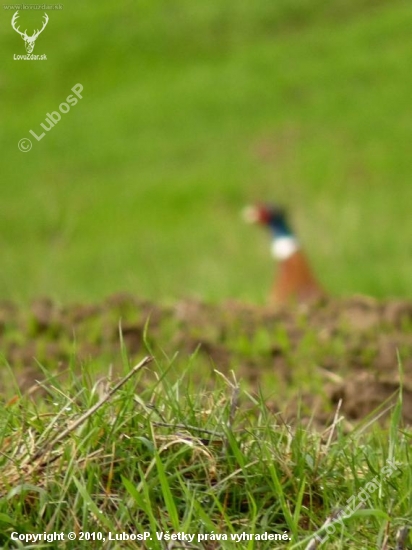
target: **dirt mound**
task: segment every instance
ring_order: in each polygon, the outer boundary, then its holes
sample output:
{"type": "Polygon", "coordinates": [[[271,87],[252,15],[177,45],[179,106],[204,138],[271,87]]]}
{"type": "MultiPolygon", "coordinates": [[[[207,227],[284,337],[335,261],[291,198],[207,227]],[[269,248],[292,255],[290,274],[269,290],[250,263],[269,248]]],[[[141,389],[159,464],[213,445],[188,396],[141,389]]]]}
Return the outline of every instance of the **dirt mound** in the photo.
{"type": "Polygon", "coordinates": [[[402,379],[404,400],[403,413],[407,423],[412,420],[412,301],[378,301],[363,297],[325,301],[309,307],[279,311],[233,302],[216,305],[193,300],[183,300],[172,306],[163,306],[128,295],[116,295],[99,304],[71,304],[62,306],[47,299],[36,300],[28,310],[9,302],[0,302],[0,343],[4,359],[0,374],[4,395],[10,390],[7,362],[15,373],[21,390],[26,391],[38,380],[45,377],[40,366],[49,371],[64,371],[71,360],[80,366],[98,362],[101,368],[111,363],[117,365],[122,361],[121,342],[132,360],[149,349],[156,354],[172,356],[178,351],[186,369],[188,357],[196,353],[196,368],[192,378],[204,385],[216,369],[224,373],[232,369],[250,390],[263,391],[271,408],[282,412],[291,420],[299,409],[301,414],[323,423],[333,415],[338,402],[342,400],[341,412],[349,422],[360,419],[387,401],[387,406],[394,400],[402,379]]]}

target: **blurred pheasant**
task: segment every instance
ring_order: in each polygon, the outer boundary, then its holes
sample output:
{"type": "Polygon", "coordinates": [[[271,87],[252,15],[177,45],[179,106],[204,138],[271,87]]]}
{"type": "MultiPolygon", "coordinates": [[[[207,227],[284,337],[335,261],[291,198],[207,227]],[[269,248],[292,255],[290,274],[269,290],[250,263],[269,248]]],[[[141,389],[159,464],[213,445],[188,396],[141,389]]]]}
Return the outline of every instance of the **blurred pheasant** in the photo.
{"type": "Polygon", "coordinates": [[[287,222],[285,211],[281,208],[269,205],[256,205],[247,207],[244,211],[244,218],[250,223],[257,223],[267,226],[271,231],[273,236],[272,247],[272,253],[279,263],[278,273],[272,289],[272,300],[277,305],[284,305],[292,303],[306,303],[316,300],[325,294],[310,268],[308,261],[297,240],[287,222]]]}

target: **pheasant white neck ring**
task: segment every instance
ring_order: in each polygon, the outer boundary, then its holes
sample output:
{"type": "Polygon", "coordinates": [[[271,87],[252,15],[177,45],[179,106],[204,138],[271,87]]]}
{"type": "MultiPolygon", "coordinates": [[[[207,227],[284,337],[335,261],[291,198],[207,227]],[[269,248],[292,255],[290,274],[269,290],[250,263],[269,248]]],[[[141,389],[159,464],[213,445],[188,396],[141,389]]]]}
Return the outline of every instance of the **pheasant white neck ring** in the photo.
{"type": "Polygon", "coordinates": [[[278,236],[280,237],[275,237],[272,243],[272,253],[274,257],[278,260],[285,260],[292,256],[292,255],[301,248],[297,240],[294,236],[278,236]]]}

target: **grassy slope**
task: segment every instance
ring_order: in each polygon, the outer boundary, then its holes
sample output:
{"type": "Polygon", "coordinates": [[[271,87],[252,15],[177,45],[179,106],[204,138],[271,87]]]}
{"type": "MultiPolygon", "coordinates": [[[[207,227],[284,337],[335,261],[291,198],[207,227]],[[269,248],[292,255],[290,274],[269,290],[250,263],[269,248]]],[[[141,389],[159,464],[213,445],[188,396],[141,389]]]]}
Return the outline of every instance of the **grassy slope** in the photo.
{"type": "MultiPolygon", "coordinates": [[[[197,536],[191,548],[308,549],[317,535],[327,539],[322,547],[330,549],[394,549],[396,532],[410,525],[412,482],[410,464],[410,435],[399,428],[399,407],[393,413],[390,429],[386,434],[366,423],[346,436],[338,419],[322,434],[314,434],[302,429],[293,430],[268,412],[262,401],[237,392],[236,383],[227,381],[211,393],[206,391],[189,396],[186,378],[173,385],[168,382],[168,362],[149,366],[153,382],[142,392],[132,380],[109,396],[104,380],[97,384],[85,372],[81,380],[75,375],[69,392],[56,381],[48,385],[49,402],[46,410],[28,401],[0,404],[0,545],[5,549],[14,547],[10,540],[12,534],[64,533],[67,548],[142,548],[161,550],[167,545],[157,541],[156,533],[185,533],[197,536]],[[288,534],[288,542],[231,542],[231,534],[288,534]],[[152,539],[145,544],[127,541],[115,544],[109,537],[150,532],[152,539]],[[334,514],[341,514],[339,522],[322,531],[321,525],[334,514]],[[102,537],[98,543],[79,539],[83,532],[102,537]],[[206,539],[213,533],[227,536],[227,542],[217,543],[206,539]],[[67,542],[67,534],[74,532],[78,538],[74,543],[67,542]],[[397,464],[389,471],[384,469],[388,460],[397,464]],[[91,410],[101,399],[106,399],[99,409],[91,410]]],[[[55,543],[32,546],[38,548],[58,548],[55,543]]]]}
{"type": "Polygon", "coordinates": [[[335,294],[362,292],[378,295],[409,295],[410,186],[408,180],[412,162],[408,147],[412,126],[409,101],[412,79],[407,55],[412,11],[408,3],[398,2],[374,7],[368,2],[337,2],[333,11],[325,2],[299,2],[262,3],[253,8],[242,2],[212,3],[195,9],[190,2],[127,4],[115,8],[107,1],[94,8],[74,4],[51,16],[49,25],[36,44],[37,53],[48,53],[48,63],[24,63],[11,60],[13,53],[22,53],[23,44],[9,28],[10,13],[3,10],[1,32],[6,48],[2,93],[2,205],[5,213],[0,220],[2,259],[0,295],[26,299],[39,294],[51,294],[61,300],[98,298],[120,288],[165,299],[190,292],[214,299],[231,296],[263,301],[273,270],[265,236],[243,226],[237,214],[245,202],[258,198],[278,200],[290,205],[297,228],[328,288],[335,294]],[[39,130],[47,112],[56,109],[77,82],[84,84],[84,99],[27,154],[20,153],[15,144],[31,130],[39,130]]]}
{"type": "MultiPolygon", "coordinates": [[[[372,9],[369,2],[336,1],[332,11],[323,0],[262,2],[251,11],[248,2],[210,2],[196,9],[189,0],[173,3],[141,2],[137,12],[130,2],[114,8],[109,1],[92,8],[75,2],[53,18],[35,48],[49,55],[47,64],[19,64],[11,60],[12,53],[21,53],[22,44],[9,27],[9,14],[2,13],[1,35],[7,51],[0,87],[3,96],[0,133],[2,142],[0,243],[2,248],[0,295],[25,299],[44,292],[64,300],[97,298],[119,288],[162,298],[195,291],[211,298],[239,296],[262,301],[271,275],[265,238],[240,224],[237,212],[246,200],[269,196],[291,204],[298,228],[329,288],[336,293],[363,291],[379,295],[408,294],[409,173],[411,162],[408,147],[411,120],[409,106],[411,76],[407,61],[411,8],[401,1],[372,9]],[[17,141],[39,126],[47,111],[54,110],[77,81],[85,85],[84,99],[26,156],[17,150],[17,141]]],[[[19,399],[0,404],[0,497],[0,542],[7,548],[10,532],[90,531],[183,530],[190,533],[288,531],[299,548],[325,520],[381,472],[387,457],[400,461],[399,472],[367,501],[326,544],[328,548],[384,548],[386,535],[393,548],[397,528],[411,524],[410,434],[400,429],[396,410],[389,433],[361,428],[347,436],[337,426],[335,439],[279,425],[260,401],[250,398],[254,413],[234,410],[235,392],[229,386],[191,398],[184,379],[172,387],[166,376],[142,394],[131,382],[87,421],[53,447],[63,454],[48,464],[46,451],[37,460],[24,461],[94,404],[104,390],[84,370],[83,380],[74,375],[70,391],[51,380],[50,400],[38,405],[19,399]]],[[[101,548],[101,544],[75,542],[72,548],[101,548]]],[[[161,375],[170,366],[166,360],[153,369],[161,375]]],[[[189,366],[199,365],[195,356],[189,366]]]]}

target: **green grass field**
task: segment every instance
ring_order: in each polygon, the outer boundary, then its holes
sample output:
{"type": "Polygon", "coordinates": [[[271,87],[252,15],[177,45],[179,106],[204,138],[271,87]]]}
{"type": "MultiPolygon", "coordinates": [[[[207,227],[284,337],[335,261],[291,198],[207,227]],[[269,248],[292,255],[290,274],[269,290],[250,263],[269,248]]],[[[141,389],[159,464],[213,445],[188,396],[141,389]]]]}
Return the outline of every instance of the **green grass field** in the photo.
{"type": "MultiPolygon", "coordinates": [[[[0,205],[0,358],[4,388],[0,388],[0,548],[206,549],[406,550],[411,547],[412,516],[411,434],[402,417],[402,391],[385,424],[379,416],[387,403],[360,422],[348,422],[332,409],[320,428],[314,405],[302,402],[292,426],[264,400],[268,395],[284,405],[291,394],[325,397],[327,381],[359,380],[359,396],[368,390],[369,375],[385,385],[385,362],[392,357],[390,389],[405,375],[405,393],[409,395],[411,314],[407,304],[392,303],[393,327],[376,304],[347,305],[344,313],[354,311],[370,329],[341,325],[309,326],[303,312],[293,321],[275,320],[276,330],[259,325],[247,311],[243,321],[236,319],[236,306],[222,306],[222,320],[195,302],[185,302],[187,319],[169,316],[161,308],[148,320],[129,303],[134,318],[121,318],[131,335],[142,334],[137,353],[156,356],[146,370],[133,371],[114,309],[82,309],[120,290],[165,305],[190,296],[218,304],[232,298],[259,304],[266,301],[274,271],[267,235],[242,223],[239,210],[253,200],[273,201],[286,205],[317,272],[332,296],[410,297],[412,166],[410,147],[412,131],[410,47],[412,4],[401,0],[261,0],[252,3],[245,0],[144,0],[117,4],[104,0],[94,6],[75,1],[49,13],[49,24],[36,42],[34,54],[47,54],[47,61],[16,61],[12,56],[25,54],[24,42],[9,24],[15,9],[1,9],[2,69],[0,73],[0,205]],[[79,82],[84,96],[39,142],[35,140],[48,113],[56,111],[79,82]],[[21,395],[13,380],[28,367],[44,371],[43,398],[21,395]],[[210,374],[220,370],[219,360],[207,355],[208,344],[216,357],[228,350],[236,378],[210,374]],[[262,394],[235,380],[243,368],[260,376],[262,394]],[[163,535],[185,532],[197,538],[175,547],[163,535]],[[63,532],[66,541],[27,539],[25,535],[63,532]],[[152,540],[108,540],[122,533],[150,534],[152,540]],[[287,382],[276,382],[275,360],[281,360],[287,382]],[[62,364],[71,356],[63,379],[48,364],[62,364]],[[17,148],[22,137],[32,139],[32,149],[24,153],[17,148]],[[34,308],[26,305],[39,295],[53,299],[34,308]],[[199,324],[190,325],[191,306],[199,309],[199,324]],[[258,540],[264,533],[289,539],[258,540]],[[21,303],[18,312],[5,299],[21,303]],[[129,378],[120,388],[115,385],[122,376],[129,378]],[[120,332],[116,356],[112,344],[120,332]],[[94,348],[101,355],[86,359],[94,348]]],[[[20,11],[20,26],[29,30],[39,27],[43,11],[20,11]]]]}
{"type": "MultiPolygon", "coordinates": [[[[333,7],[322,1],[290,0],[275,3],[263,0],[254,7],[245,2],[210,2],[203,7],[183,0],[169,4],[161,1],[115,6],[106,1],[93,8],[76,2],[50,13],[49,25],[36,42],[35,53],[47,53],[47,62],[14,61],[12,55],[25,53],[23,41],[10,27],[11,11],[2,9],[1,35],[4,49],[1,89],[1,250],[0,296],[24,300],[46,293],[64,302],[70,299],[97,299],[119,289],[166,300],[190,293],[214,300],[231,297],[264,302],[273,270],[266,236],[242,224],[238,211],[251,200],[273,200],[289,206],[295,226],[327,288],[336,296],[360,292],[382,297],[410,295],[410,175],[412,163],[409,147],[411,131],[409,37],[412,11],[409,2],[338,1],[333,7]],[[16,144],[32,130],[39,134],[47,113],[57,109],[78,81],[84,86],[84,98],[26,154],[19,151],[16,144]]],[[[37,12],[20,14],[29,28],[39,22],[37,12]]]]}
{"type": "Polygon", "coordinates": [[[28,400],[11,402],[1,407],[0,440],[0,544],[2,548],[142,548],[154,550],[170,548],[219,549],[333,549],[391,549],[406,550],[405,536],[411,524],[412,481],[410,463],[410,433],[402,429],[400,418],[401,402],[395,407],[388,431],[382,431],[372,416],[348,434],[337,411],[334,421],[321,433],[286,425],[281,417],[270,414],[262,399],[241,393],[235,379],[222,379],[212,393],[205,387],[198,393],[189,393],[185,375],[173,385],[168,382],[169,363],[161,361],[148,366],[153,381],[142,391],[138,388],[144,362],[134,369],[125,361],[126,378],[110,389],[105,378],[96,383],[85,370],[82,378],[73,373],[72,388],[69,392],[55,380],[46,385],[49,403],[47,411],[28,400]],[[193,537],[180,543],[162,537],[182,535],[193,537]]]}

